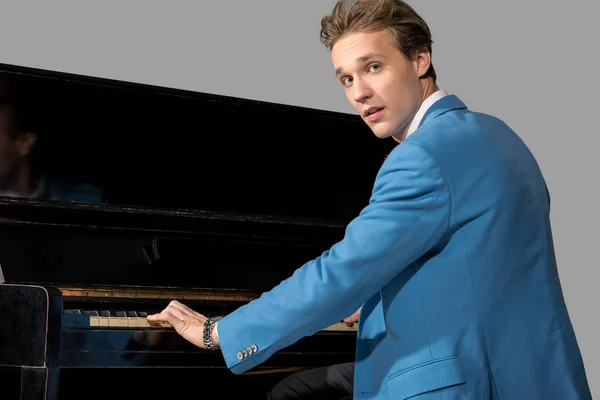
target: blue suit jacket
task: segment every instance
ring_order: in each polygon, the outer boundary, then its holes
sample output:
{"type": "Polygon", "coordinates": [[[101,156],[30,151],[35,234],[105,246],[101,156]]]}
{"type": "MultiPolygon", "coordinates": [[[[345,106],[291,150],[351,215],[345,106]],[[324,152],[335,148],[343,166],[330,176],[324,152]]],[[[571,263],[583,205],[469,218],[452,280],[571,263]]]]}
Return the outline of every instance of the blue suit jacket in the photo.
{"type": "Polygon", "coordinates": [[[273,353],[351,314],[364,304],[359,321],[355,375],[355,399],[481,399],[574,400],[591,398],[582,358],[563,297],[557,271],[549,217],[550,201],[545,182],[533,155],[515,133],[498,118],[470,111],[456,96],[448,96],[435,103],[425,115],[419,128],[391,152],[379,171],[369,204],[348,226],[344,238],[315,260],[309,261],[278,286],[220,320],[218,328],[223,354],[228,368],[239,374],[268,359],[273,353]]]}

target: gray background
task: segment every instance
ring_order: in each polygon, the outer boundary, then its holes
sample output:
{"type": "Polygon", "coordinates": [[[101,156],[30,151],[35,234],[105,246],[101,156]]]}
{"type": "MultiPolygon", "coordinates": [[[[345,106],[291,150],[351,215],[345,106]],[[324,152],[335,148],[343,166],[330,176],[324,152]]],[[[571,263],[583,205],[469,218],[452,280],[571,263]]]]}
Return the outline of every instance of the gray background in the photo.
{"type": "MultiPolygon", "coordinates": [[[[546,176],[552,196],[552,217],[557,255],[564,291],[583,354],[593,392],[600,395],[600,319],[594,305],[600,304],[600,291],[596,290],[599,212],[596,204],[599,199],[597,172],[600,168],[597,146],[600,83],[599,72],[600,4],[599,0],[542,1],[412,0],[412,4],[430,24],[434,40],[433,58],[438,74],[440,86],[462,98],[472,109],[496,114],[514,127],[533,150],[546,176]]],[[[16,64],[117,79],[353,113],[334,77],[329,56],[318,40],[320,19],[334,4],[334,0],[179,1],[107,1],[100,2],[62,1],[28,4],[24,2],[4,3],[0,15],[0,62],[16,64]]],[[[282,135],[289,134],[283,126],[282,135]]]]}

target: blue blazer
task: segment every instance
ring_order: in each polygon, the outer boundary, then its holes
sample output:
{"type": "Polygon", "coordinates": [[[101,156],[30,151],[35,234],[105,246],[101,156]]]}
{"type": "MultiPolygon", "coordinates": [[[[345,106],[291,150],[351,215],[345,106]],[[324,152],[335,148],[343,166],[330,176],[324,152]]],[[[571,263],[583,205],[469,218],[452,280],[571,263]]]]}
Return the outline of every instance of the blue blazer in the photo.
{"type": "Polygon", "coordinates": [[[235,373],[242,373],[263,362],[275,352],[346,317],[364,305],[359,318],[355,373],[355,399],[456,399],[565,400],[592,399],[580,351],[562,293],[557,270],[550,223],[550,198],[537,162],[524,143],[505,123],[495,117],[471,111],[453,94],[436,102],[427,112],[417,130],[391,152],[378,172],[369,204],[348,226],[344,238],[317,258],[304,264],[290,278],[219,321],[218,330],[225,363],[235,373]]]}

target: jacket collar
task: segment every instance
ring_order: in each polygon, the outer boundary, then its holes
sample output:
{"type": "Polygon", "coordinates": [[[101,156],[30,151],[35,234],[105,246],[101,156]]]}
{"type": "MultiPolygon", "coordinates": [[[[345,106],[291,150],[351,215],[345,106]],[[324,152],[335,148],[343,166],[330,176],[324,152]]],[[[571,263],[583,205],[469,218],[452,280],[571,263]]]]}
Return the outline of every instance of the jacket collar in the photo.
{"type": "Polygon", "coordinates": [[[467,109],[467,106],[455,95],[447,95],[439,100],[429,107],[419,124],[419,127],[423,125],[427,121],[434,119],[448,112],[463,109],[467,109]]]}

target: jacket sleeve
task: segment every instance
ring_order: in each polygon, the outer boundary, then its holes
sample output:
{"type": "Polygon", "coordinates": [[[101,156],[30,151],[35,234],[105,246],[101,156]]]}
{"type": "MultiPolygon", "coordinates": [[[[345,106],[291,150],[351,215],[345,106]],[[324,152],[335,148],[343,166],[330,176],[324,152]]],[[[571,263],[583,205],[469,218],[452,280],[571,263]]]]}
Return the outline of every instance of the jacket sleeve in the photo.
{"type": "Polygon", "coordinates": [[[295,271],[293,275],[257,299],[239,308],[219,321],[218,330],[222,353],[227,366],[236,374],[242,373],[267,360],[275,352],[319,331],[351,314],[405,268],[429,250],[448,229],[451,207],[449,189],[435,160],[422,148],[415,144],[404,142],[396,147],[385,161],[377,176],[369,203],[347,227],[343,239],[315,259],[308,262],[295,271]]]}

